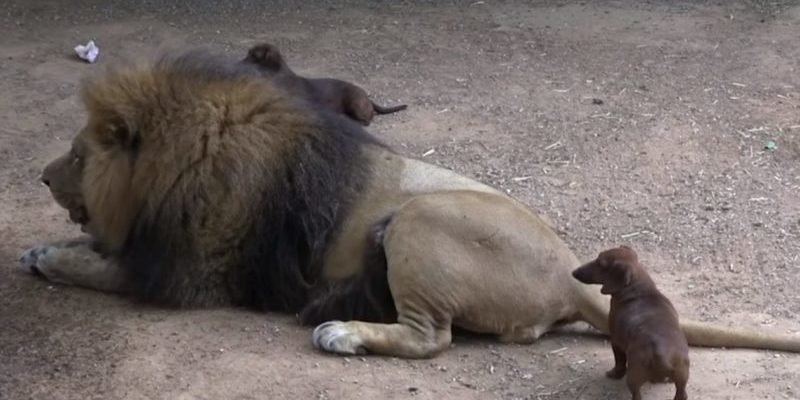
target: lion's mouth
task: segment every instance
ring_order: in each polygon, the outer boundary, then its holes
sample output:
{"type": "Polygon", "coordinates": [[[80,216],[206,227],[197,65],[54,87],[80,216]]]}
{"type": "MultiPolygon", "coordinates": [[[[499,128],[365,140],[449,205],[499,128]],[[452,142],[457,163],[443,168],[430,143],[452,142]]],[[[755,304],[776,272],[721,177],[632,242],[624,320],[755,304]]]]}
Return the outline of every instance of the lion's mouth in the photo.
{"type": "Polygon", "coordinates": [[[80,206],[78,207],[69,209],[68,211],[70,220],[75,223],[82,225],[84,225],[89,222],[88,212],[84,206],[80,206]]]}

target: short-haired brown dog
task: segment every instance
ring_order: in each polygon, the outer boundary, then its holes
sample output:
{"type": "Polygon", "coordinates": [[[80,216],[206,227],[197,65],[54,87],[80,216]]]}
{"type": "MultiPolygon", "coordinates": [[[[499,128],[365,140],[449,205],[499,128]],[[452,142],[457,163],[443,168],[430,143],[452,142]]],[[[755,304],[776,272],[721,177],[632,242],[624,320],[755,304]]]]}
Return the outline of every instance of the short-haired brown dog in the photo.
{"type": "Polygon", "coordinates": [[[303,98],[337,113],[341,113],[368,127],[376,114],[388,114],[406,109],[407,105],[400,105],[389,107],[383,107],[372,102],[365,91],[356,85],[342,80],[323,78],[305,78],[295,74],[288,66],[276,46],[266,43],[262,43],[250,48],[247,55],[241,62],[256,64],[265,76],[269,77],[282,88],[303,98]]]}
{"type": "Polygon", "coordinates": [[[647,381],[654,382],[673,381],[676,387],[675,400],[687,400],[686,386],[689,375],[689,361],[687,340],[679,325],[678,315],[672,304],[658,289],[643,267],[639,264],[637,255],[630,247],[622,246],[602,252],[595,260],[573,270],[573,277],[586,284],[602,284],[601,293],[611,295],[609,326],[615,365],[606,375],[616,380],[627,374],[627,384],[634,400],[641,400],[640,387],[647,381]]]}

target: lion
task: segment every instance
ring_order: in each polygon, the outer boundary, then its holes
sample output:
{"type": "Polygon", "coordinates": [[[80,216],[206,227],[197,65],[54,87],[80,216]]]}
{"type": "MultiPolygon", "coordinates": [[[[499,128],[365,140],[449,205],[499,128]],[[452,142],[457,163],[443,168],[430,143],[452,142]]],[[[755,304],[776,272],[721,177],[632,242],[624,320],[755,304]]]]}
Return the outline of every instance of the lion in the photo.
{"type": "MultiPolygon", "coordinates": [[[[82,96],[88,115],[86,125],[74,138],[70,151],[46,166],[41,177],[55,199],[87,235],[82,238],[33,246],[21,255],[21,266],[51,281],[125,294],[142,301],[177,307],[235,306],[299,314],[302,323],[316,326],[311,336],[315,348],[338,354],[368,353],[409,358],[431,358],[449,347],[452,327],[493,335],[505,342],[530,343],[562,322],[585,321],[606,334],[609,305],[596,288],[579,283],[570,272],[581,263],[562,239],[534,212],[505,193],[454,172],[399,155],[345,117],[317,108],[275,86],[253,69],[206,52],[194,51],[177,56],[166,56],[148,65],[115,69],[83,85],[82,96]]],[[[687,320],[680,323],[691,345],[741,347],[800,352],[800,337],[728,328],[687,320]]]]}

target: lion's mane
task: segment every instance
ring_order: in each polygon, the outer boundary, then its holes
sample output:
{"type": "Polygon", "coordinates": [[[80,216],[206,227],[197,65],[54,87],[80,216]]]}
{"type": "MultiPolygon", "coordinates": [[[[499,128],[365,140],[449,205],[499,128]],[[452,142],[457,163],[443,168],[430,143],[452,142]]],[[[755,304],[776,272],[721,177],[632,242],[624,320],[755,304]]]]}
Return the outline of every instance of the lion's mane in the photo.
{"type": "MultiPolygon", "coordinates": [[[[370,165],[362,153],[364,146],[382,146],[378,141],[347,119],[312,107],[272,86],[250,67],[201,52],[192,52],[176,57],[166,57],[149,66],[115,70],[85,85],[82,96],[89,112],[89,123],[81,134],[90,150],[86,160],[82,189],[97,239],[108,247],[129,274],[130,291],[141,299],[180,306],[239,304],[264,309],[297,312],[310,302],[312,294],[321,293],[333,298],[337,285],[320,281],[323,256],[350,207],[371,177],[370,165]]],[[[352,295],[342,306],[359,314],[371,314],[376,307],[354,305],[352,295]]],[[[362,278],[356,277],[342,284],[357,293],[352,286],[362,278]]],[[[337,314],[328,303],[326,317],[337,314]]]]}

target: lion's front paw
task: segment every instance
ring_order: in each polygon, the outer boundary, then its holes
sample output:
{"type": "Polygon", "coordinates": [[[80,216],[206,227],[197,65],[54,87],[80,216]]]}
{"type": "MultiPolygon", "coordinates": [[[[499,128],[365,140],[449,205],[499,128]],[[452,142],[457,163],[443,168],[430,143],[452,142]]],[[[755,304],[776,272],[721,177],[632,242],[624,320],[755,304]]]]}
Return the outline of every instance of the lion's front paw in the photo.
{"type": "Polygon", "coordinates": [[[45,265],[44,261],[48,255],[55,251],[55,247],[47,245],[38,245],[33,247],[32,247],[22,253],[19,258],[21,266],[25,271],[35,274],[44,274],[41,268],[45,265]]]}
{"type": "Polygon", "coordinates": [[[56,246],[43,244],[35,246],[22,253],[19,259],[22,268],[26,271],[35,275],[39,275],[52,282],[69,284],[71,282],[64,277],[63,273],[60,269],[59,261],[60,248],[56,246]]]}
{"type": "Polygon", "coordinates": [[[346,355],[362,354],[366,354],[366,351],[362,345],[362,341],[356,333],[349,331],[347,323],[340,321],[328,321],[316,327],[313,332],[312,338],[314,346],[318,349],[334,353],[346,355]]]}

